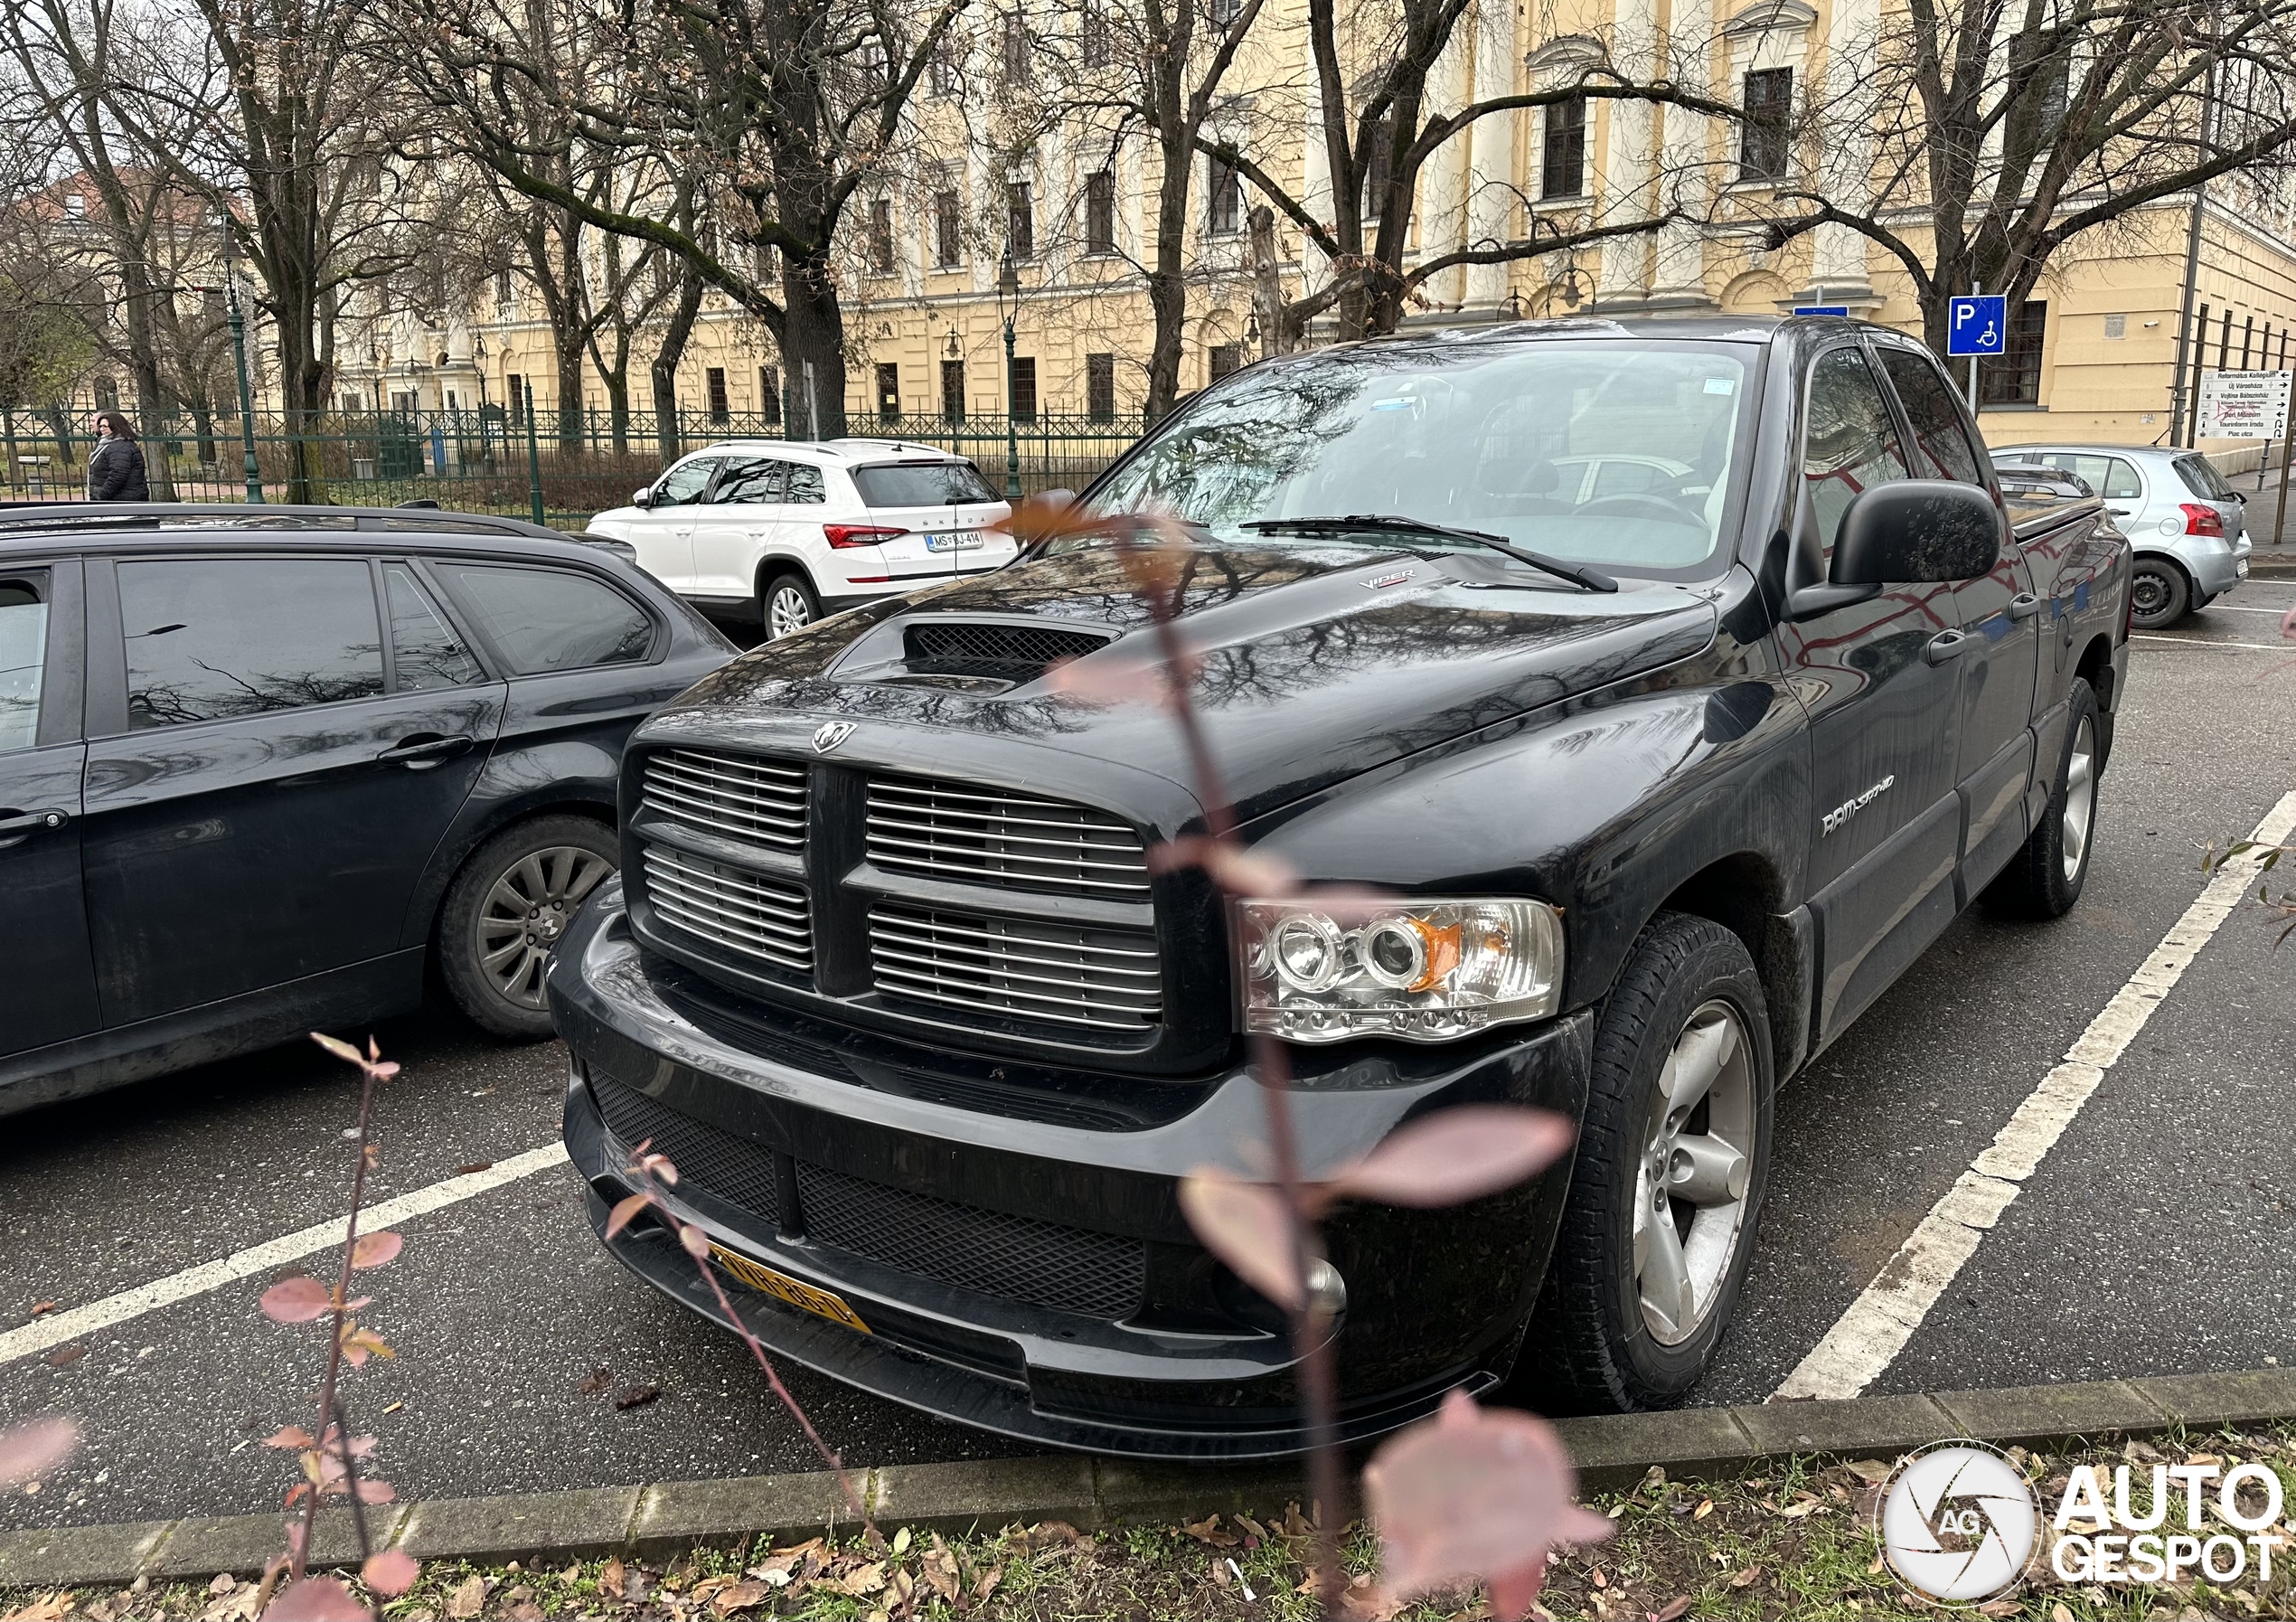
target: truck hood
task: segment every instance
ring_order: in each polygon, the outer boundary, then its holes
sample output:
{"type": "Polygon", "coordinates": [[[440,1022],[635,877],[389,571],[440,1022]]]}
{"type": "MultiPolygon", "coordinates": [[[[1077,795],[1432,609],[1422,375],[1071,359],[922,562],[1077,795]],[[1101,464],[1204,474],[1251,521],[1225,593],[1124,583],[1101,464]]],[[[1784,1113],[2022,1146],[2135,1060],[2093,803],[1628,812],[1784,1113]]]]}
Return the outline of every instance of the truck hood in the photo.
{"type": "MultiPolygon", "coordinates": [[[[1206,549],[1189,558],[1177,625],[1193,665],[1188,682],[1229,794],[1245,819],[1393,760],[1537,708],[1690,657],[1711,644],[1717,614],[1708,599],[1679,585],[1626,580],[1615,594],[1587,591],[1492,554],[1468,553],[1429,559],[1352,543],[1206,549]]],[[[1023,740],[1193,785],[1175,719],[1156,703],[1107,695],[1144,684],[1086,680],[1087,673],[1160,664],[1151,608],[1112,548],[1094,547],[1023,560],[999,572],[853,610],[754,650],[706,679],[647,724],[647,737],[786,747],[830,720],[976,735],[984,752],[1008,759],[1008,744],[1023,740]],[[1084,632],[1108,639],[1062,675],[1037,675],[1009,684],[917,674],[899,660],[911,627],[968,621],[1005,629],[1084,632]]],[[[880,761],[916,747],[919,770],[949,759],[955,739],[887,740],[880,733],[860,752],[880,761]]]]}

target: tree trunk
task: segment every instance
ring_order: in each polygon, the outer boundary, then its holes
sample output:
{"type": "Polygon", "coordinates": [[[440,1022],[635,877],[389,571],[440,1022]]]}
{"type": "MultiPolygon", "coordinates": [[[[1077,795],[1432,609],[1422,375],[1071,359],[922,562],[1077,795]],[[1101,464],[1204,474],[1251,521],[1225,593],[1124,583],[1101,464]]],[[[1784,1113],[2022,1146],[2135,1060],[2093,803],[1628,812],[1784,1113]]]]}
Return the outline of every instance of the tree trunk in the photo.
{"type": "Polygon", "coordinates": [[[839,439],[847,433],[845,398],[846,379],[842,319],[833,273],[825,252],[802,260],[785,258],[783,332],[778,335],[786,366],[795,388],[796,419],[785,424],[785,431],[792,438],[839,439]]]}
{"type": "Polygon", "coordinates": [[[1261,359],[1293,354],[1298,335],[1293,323],[1287,322],[1279,266],[1280,262],[1274,210],[1264,203],[1251,209],[1249,243],[1254,283],[1253,307],[1262,335],[1261,359]]]}
{"type": "Polygon", "coordinates": [[[650,366],[657,439],[661,457],[665,467],[683,452],[676,395],[676,373],[698,316],[703,292],[702,278],[689,267],[681,275],[679,298],[668,319],[662,343],[650,366]]]}

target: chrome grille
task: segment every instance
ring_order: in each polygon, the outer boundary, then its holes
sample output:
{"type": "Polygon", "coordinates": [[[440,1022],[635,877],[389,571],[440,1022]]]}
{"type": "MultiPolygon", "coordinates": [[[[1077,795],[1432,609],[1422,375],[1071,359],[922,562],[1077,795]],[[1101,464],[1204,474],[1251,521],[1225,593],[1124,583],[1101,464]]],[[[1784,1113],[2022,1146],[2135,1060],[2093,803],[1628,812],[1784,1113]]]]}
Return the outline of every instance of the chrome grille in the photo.
{"type": "Polygon", "coordinates": [[[1154,937],[1150,931],[1078,927],[880,901],[870,910],[870,954],[876,982],[881,993],[981,1013],[1144,1034],[1162,1019],[1160,970],[1154,937]]]}
{"type": "Polygon", "coordinates": [[[1135,831],[1113,815],[1079,806],[985,787],[905,778],[874,778],[870,781],[866,838],[871,863],[887,871],[1047,892],[1144,901],[1150,895],[1143,846],[1135,831]]]}
{"type": "Polygon", "coordinates": [[[657,919],[715,947],[780,967],[807,972],[813,967],[808,901],[804,890],[663,845],[649,844],[644,853],[646,893],[657,919]]]}
{"type": "Polygon", "coordinates": [[[794,852],[805,846],[807,772],[804,765],[691,750],[669,750],[650,757],[644,771],[644,805],[658,815],[698,830],[741,842],[794,852]]]}

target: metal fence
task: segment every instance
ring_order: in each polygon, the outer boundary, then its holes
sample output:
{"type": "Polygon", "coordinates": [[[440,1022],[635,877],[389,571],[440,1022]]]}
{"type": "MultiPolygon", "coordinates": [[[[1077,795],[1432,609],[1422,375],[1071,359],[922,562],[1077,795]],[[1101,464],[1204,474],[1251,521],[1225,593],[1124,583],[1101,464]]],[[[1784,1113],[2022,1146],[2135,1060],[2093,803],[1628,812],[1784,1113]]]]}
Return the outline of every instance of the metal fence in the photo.
{"type": "MultiPolygon", "coordinates": [[[[666,466],[652,413],[634,413],[619,429],[607,412],[562,413],[540,406],[530,422],[494,407],[478,410],[326,414],[293,431],[277,414],[258,413],[252,421],[253,475],[238,417],[137,425],[153,498],[213,503],[302,501],[384,506],[427,500],[445,508],[528,517],[560,527],[579,528],[598,511],[626,505],[666,466]]],[[[1080,487],[1124,450],[1141,431],[1135,422],[1047,414],[1010,423],[1003,418],[849,418],[848,433],[946,450],[974,460],[994,488],[1005,488],[1010,426],[1023,493],[1080,487]]],[[[5,467],[0,498],[71,500],[85,495],[87,457],[93,444],[85,416],[4,414],[5,467]]],[[[756,415],[682,413],[675,427],[671,459],[729,439],[785,439],[783,426],[756,415]]]]}

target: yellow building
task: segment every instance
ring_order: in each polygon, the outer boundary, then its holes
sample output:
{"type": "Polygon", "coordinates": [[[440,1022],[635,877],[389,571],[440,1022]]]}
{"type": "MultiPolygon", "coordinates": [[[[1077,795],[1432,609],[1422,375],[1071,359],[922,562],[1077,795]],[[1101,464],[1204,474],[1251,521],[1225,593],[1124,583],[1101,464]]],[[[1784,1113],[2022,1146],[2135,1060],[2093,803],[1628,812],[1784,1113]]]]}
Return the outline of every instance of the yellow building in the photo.
{"type": "MultiPolygon", "coordinates": [[[[881,190],[857,197],[848,215],[842,290],[848,335],[847,406],[855,432],[1002,418],[1008,384],[995,287],[1000,254],[1011,243],[1021,282],[1011,388],[1021,419],[1096,419],[1137,427],[1153,325],[1139,267],[1150,254],[1158,164],[1151,140],[1110,141],[1091,117],[1059,117],[1060,87],[1013,58],[993,27],[982,30],[915,104],[916,139],[881,190]]],[[[1484,117],[1439,149],[1420,177],[1407,265],[1474,241],[1525,242],[1582,225],[1649,217],[1656,197],[1689,198],[1703,220],[1564,253],[1443,271],[1422,288],[1412,324],[1629,312],[1773,314],[1819,304],[1917,331],[1919,316],[1904,268],[1862,234],[1826,224],[1768,252],[1747,228],[1773,187],[1815,184],[1804,148],[1856,147],[1854,129],[1754,150],[1737,129],[1677,109],[1600,99],[1484,117]]],[[[2188,193],[2165,198],[2059,250],[2003,358],[1981,377],[1981,425],[1994,445],[2066,438],[2138,442],[2182,437],[2169,414],[2200,365],[2266,368],[2296,363],[2296,262],[2285,196],[2224,180],[2204,205],[2188,193]],[[2188,292],[2187,237],[2202,208],[2197,269],[2188,292]],[[2179,379],[2179,336],[2202,326],[2206,327],[2179,379]]],[[[1433,107],[1568,85],[1604,59],[1636,75],[1704,73],[1717,98],[1797,107],[1832,93],[1855,42],[1884,24],[1878,0],[1673,0],[1660,12],[1596,5],[1571,13],[1477,0],[1434,75],[1433,107]]],[[[345,346],[343,392],[388,403],[470,408],[529,386],[545,407],[557,397],[550,345],[531,298],[513,297],[448,330],[400,337],[394,362],[362,376],[356,342],[345,346]]],[[[1210,121],[1312,208],[1330,209],[1299,0],[1268,0],[1210,121]]],[[[1190,205],[1183,391],[1260,355],[1247,222],[1253,195],[1201,158],[1190,205]]],[[[682,408],[748,426],[777,419],[784,378],[757,323],[712,297],[678,372],[682,408]]],[[[1286,222],[1275,233],[1282,288],[1289,297],[1322,284],[1330,268],[1286,222]]],[[[634,440],[651,439],[643,364],[633,385],[634,440]]],[[[1040,19],[1044,32],[1080,26],[1071,5],[1040,19]]],[[[590,377],[585,401],[602,412],[605,391],[590,377]]]]}

